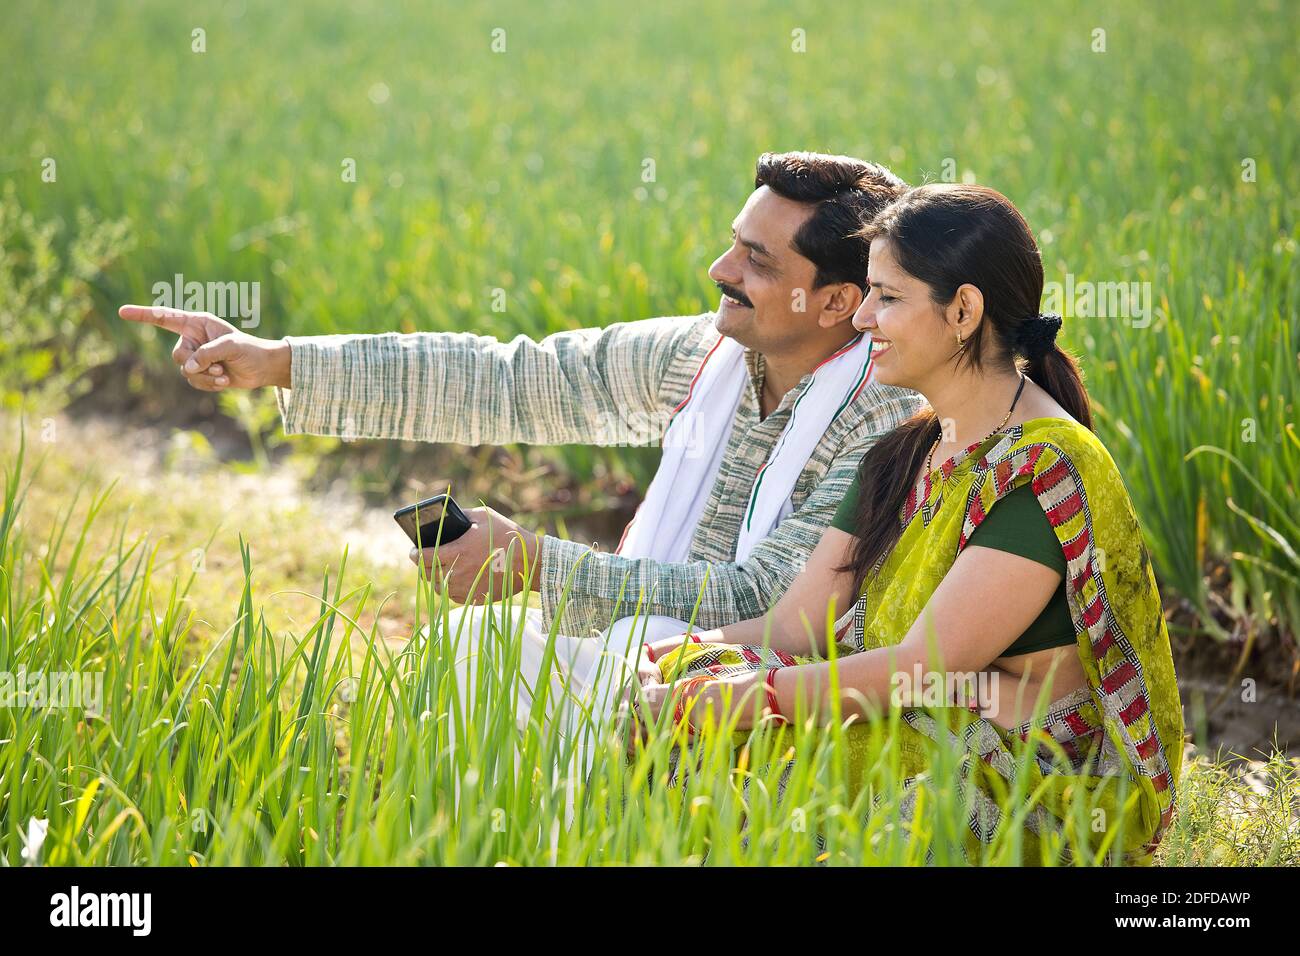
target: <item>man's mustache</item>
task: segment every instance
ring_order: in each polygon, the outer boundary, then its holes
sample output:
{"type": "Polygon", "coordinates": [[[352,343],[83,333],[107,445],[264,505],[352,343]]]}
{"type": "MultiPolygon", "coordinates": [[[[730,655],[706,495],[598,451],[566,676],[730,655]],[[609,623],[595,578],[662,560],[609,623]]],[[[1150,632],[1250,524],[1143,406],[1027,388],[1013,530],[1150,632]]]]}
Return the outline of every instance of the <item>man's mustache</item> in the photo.
{"type": "Polygon", "coordinates": [[[745,294],[734,287],[724,283],[715,281],[715,285],[726,295],[734,299],[743,305],[752,308],[753,304],[745,294]]]}

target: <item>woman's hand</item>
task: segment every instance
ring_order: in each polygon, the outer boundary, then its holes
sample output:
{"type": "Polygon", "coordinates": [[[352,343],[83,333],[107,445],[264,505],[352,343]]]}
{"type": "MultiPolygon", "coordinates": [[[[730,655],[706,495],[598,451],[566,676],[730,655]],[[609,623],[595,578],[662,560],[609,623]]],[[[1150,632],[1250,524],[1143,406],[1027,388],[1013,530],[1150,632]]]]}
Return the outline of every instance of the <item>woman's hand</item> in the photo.
{"type": "Polygon", "coordinates": [[[659,662],[665,654],[675,650],[688,640],[687,635],[680,635],[641,645],[636,666],[638,682],[641,686],[655,685],[663,683],[663,677],[659,662]]]}
{"type": "Polygon", "coordinates": [[[672,714],[680,711],[692,732],[710,718],[716,728],[735,717],[734,729],[745,730],[751,728],[762,707],[762,675],[757,672],[722,678],[702,676],[682,679],[674,683],[652,683],[630,688],[620,715],[628,722],[629,753],[633,750],[636,740],[646,740],[650,728],[657,723],[666,709],[672,714]]]}
{"type": "Polygon", "coordinates": [[[662,675],[657,661],[659,655],[651,649],[649,645],[642,645],[636,668],[638,683],[643,686],[654,684],[662,683],[662,675]]]}
{"type": "MultiPolygon", "coordinates": [[[[686,633],[665,638],[643,645],[641,653],[643,661],[647,659],[654,665],[653,675],[660,675],[658,663],[666,655],[677,650],[686,643],[723,643],[721,632],[716,630],[711,632],[705,632],[706,637],[702,637],[699,633],[686,633]],[[707,635],[712,635],[717,640],[710,640],[707,635]]],[[[663,678],[656,676],[653,682],[657,683],[663,678]]],[[[643,676],[642,683],[648,683],[643,676]]]]}

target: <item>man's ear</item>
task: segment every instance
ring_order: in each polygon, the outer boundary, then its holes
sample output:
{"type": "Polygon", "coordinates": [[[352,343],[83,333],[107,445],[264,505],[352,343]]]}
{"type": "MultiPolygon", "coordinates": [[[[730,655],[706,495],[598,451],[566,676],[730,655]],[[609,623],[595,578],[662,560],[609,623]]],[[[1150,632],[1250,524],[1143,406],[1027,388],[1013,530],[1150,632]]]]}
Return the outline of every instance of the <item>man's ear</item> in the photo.
{"type": "Polygon", "coordinates": [[[984,298],[978,287],[968,283],[960,286],[946,310],[946,319],[963,341],[968,341],[980,326],[984,317],[984,298]]]}
{"type": "Polygon", "coordinates": [[[822,290],[825,295],[825,301],[818,319],[819,326],[829,329],[851,320],[864,299],[863,290],[853,283],[839,283],[822,290]]]}

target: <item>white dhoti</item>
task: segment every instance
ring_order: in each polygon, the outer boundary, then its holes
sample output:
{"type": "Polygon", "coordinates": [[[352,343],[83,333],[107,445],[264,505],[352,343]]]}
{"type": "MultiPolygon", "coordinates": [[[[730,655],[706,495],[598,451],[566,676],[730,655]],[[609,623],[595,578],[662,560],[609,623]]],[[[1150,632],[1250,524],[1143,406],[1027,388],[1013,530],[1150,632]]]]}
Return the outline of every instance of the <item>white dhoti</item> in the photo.
{"type": "Polygon", "coordinates": [[[540,717],[545,731],[554,730],[573,741],[578,755],[577,774],[586,778],[627,680],[635,678],[639,646],[686,632],[689,622],[665,616],[628,617],[615,621],[602,635],[585,638],[557,634],[554,639],[554,656],[547,665],[547,647],[551,638],[538,609],[524,609],[522,627],[515,608],[511,631],[519,634],[519,663],[517,676],[499,672],[495,659],[480,660],[485,653],[495,657],[503,643],[515,638],[500,632],[500,609],[489,619],[482,606],[467,606],[450,610],[445,638],[450,644],[454,658],[455,676],[464,714],[471,714],[483,677],[513,690],[514,700],[499,701],[503,707],[513,704],[516,726],[523,732],[533,714],[536,691],[545,670],[549,685],[540,717]]]}

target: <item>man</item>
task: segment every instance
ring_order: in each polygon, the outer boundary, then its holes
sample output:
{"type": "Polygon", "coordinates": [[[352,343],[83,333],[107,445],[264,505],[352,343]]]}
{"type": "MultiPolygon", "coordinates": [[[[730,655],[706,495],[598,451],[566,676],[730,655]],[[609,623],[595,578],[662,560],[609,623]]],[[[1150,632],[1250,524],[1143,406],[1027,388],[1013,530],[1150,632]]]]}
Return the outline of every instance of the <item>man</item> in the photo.
{"type": "MultiPolygon", "coordinates": [[[[578,543],[532,533],[489,508],[469,509],[474,529],[440,550],[437,569],[458,602],[483,598],[470,587],[480,568],[512,539],[514,563],[488,585],[500,596],[525,587],[540,592],[541,612],[530,612],[529,629],[543,638],[558,619],[558,633],[584,639],[635,612],[659,623],[647,641],[693,617],[700,628],[763,615],[796,576],[828,524],[867,448],[920,407],[917,395],[870,381],[870,344],[850,324],[866,287],[867,247],[855,232],[906,187],[881,166],[846,157],[798,152],[760,156],[754,190],[733,223],[731,244],[708,271],[723,294],[716,312],[698,316],[649,319],[554,334],[537,343],[521,335],[508,343],[468,332],[255,338],[210,315],[125,305],[122,318],[155,324],[181,335],[172,355],[190,384],[205,391],[275,385],[286,432],[462,443],[619,444],[634,430],[664,441],[664,458],[643,504],[616,552],[598,552],[578,543]]],[[[432,550],[411,555],[431,567],[432,550]]]]}

